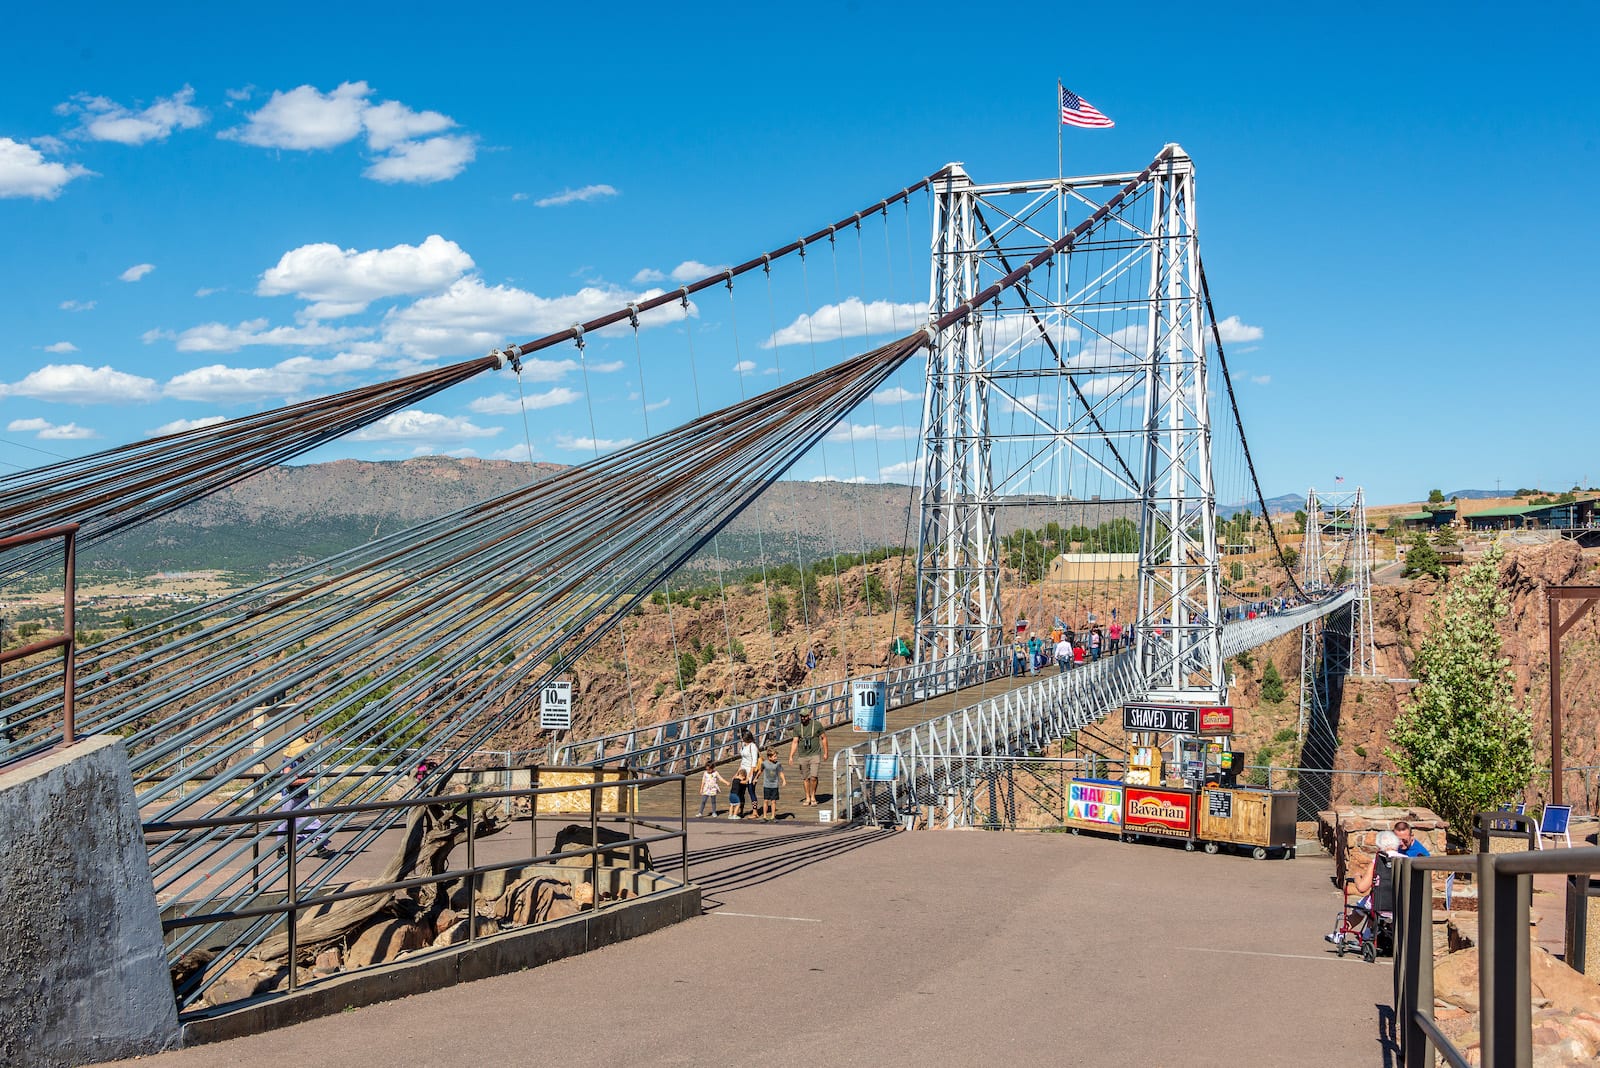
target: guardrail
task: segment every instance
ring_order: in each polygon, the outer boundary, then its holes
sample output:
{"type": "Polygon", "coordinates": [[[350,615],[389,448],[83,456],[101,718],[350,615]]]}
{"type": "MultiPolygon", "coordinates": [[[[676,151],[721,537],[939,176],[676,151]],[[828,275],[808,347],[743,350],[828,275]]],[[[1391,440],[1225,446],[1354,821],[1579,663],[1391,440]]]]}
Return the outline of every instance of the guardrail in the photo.
{"type": "Polygon", "coordinates": [[[590,766],[620,760],[638,771],[659,774],[685,773],[710,758],[719,763],[737,754],[741,731],[751,729],[759,747],[778,744],[789,736],[804,711],[826,729],[850,721],[850,685],[857,681],[884,681],[888,688],[888,707],[893,708],[979,684],[1010,672],[1010,650],[999,649],[978,653],[962,654],[927,664],[909,664],[742,703],[706,713],[697,713],[649,726],[602,735],[556,747],[553,765],[590,766]]]}
{"type": "Polygon", "coordinates": [[[836,751],[832,763],[832,815],[835,820],[853,819],[871,783],[887,787],[897,806],[944,805],[950,825],[963,825],[970,820],[964,805],[949,798],[994,762],[1049,744],[1097,720],[1122,703],[1136,698],[1145,686],[1131,650],[1066,672],[1046,675],[1039,680],[921,724],[836,751]]]}
{"type": "Polygon", "coordinates": [[[229,938],[202,975],[177,990],[180,1006],[191,1006],[233,965],[282,923],[287,939],[287,991],[298,987],[299,913],[349,900],[463,881],[467,888],[467,940],[478,940],[477,905],[471,882],[485,874],[588,856],[589,885],[593,888],[592,909],[605,908],[599,877],[601,855],[628,852],[637,871],[638,848],[661,842],[677,841],[680,884],[688,885],[687,794],[685,776],[665,775],[602,780],[591,783],[470,792],[344,805],[285,809],[226,817],[150,822],[143,827],[151,848],[181,848],[187,832],[278,824],[279,858],[264,858],[254,850],[256,900],[269,896],[260,889],[283,877],[283,900],[180,914],[162,920],[163,933],[193,931],[197,932],[168,946],[175,959],[227,924],[247,921],[243,929],[229,938]],[[423,875],[338,890],[301,886],[303,838],[325,818],[396,812],[430,806],[464,809],[466,865],[423,875]],[[478,802],[528,801],[530,832],[528,855],[486,864],[477,863],[478,802]],[[540,854],[538,798],[547,795],[570,795],[585,791],[588,795],[589,847],[540,854]],[[676,829],[643,819],[637,814],[636,790],[673,782],[679,784],[679,812],[676,829]],[[599,844],[600,823],[627,823],[626,839],[599,844]],[[624,812],[603,813],[602,793],[615,790],[628,799],[624,812]],[[258,869],[267,867],[265,883],[258,869]],[[639,834],[641,827],[656,833],[639,834]]]}
{"type": "MultiPolygon", "coordinates": [[[[76,535],[80,528],[79,524],[66,524],[54,527],[0,538],[0,552],[59,538],[63,540],[64,558],[63,634],[57,638],[45,639],[9,650],[0,650],[0,665],[58,648],[63,650],[62,723],[63,728],[62,745],[71,745],[75,742],[76,608],[76,535]]],[[[10,743],[18,725],[12,724],[8,718],[0,718],[0,743],[10,743]]],[[[23,728],[26,732],[38,730],[37,723],[23,728]]]]}
{"type": "MultiPolygon", "coordinates": [[[[1474,873],[1478,894],[1479,1014],[1481,1068],[1523,1068],[1532,1064],[1532,1023],[1529,920],[1533,874],[1581,875],[1600,872],[1600,847],[1585,847],[1502,854],[1483,852],[1474,855],[1398,859],[1396,914],[1396,1013],[1403,1064],[1408,1068],[1433,1068],[1436,1053],[1455,1068],[1467,1068],[1468,1060],[1436,1024],[1434,1016],[1432,913],[1432,872],[1474,873]]],[[[1479,821],[1503,817],[1498,813],[1483,813],[1479,821]]],[[[1569,879],[1569,895],[1578,881],[1569,879]]]]}

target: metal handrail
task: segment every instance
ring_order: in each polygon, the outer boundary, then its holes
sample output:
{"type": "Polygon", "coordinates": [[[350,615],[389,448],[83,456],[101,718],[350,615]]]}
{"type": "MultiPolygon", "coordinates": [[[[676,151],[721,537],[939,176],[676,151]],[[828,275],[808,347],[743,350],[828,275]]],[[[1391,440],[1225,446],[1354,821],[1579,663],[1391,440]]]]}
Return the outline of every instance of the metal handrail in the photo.
{"type": "Polygon", "coordinates": [[[838,750],[833,757],[832,815],[835,820],[854,818],[856,784],[864,782],[868,756],[896,756],[894,790],[914,799],[935,796],[964,785],[992,758],[1006,758],[1026,748],[1040,748],[1097,720],[1121,703],[1136,699],[1144,690],[1135,655],[1129,651],[1061,673],[1048,674],[1037,681],[917,725],[838,750]]]}
{"type": "Polygon", "coordinates": [[[73,745],[75,738],[76,624],[76,537],[81,525],[71,523],[0,538],[0,551],[61,538],[64,546],[63,633],[59,638],[46,639],[10,650],[0,650],[0,665],[57,648],[63,649],[63,730],[62,745],[73,745]]]}
{"type": "Polygon", "coordinates": [[[556,747],[553,765],[579,767],[620,760],[641,771],[662,772],[685,771],[709,758],[720,761],[737,750],[740,731],[751,728],[759,745],[776,743],[797,722],[800,715],[807,712],[826,729],[850,720],[850,684],[857,681],[884,681],[888,688],[888,707],[894,708],[985,682],[1005,674],[1010,666],[1010,650],[999,649],[958,655],[927,663],[903,665],[752,700],[710,712],[696,713],[651,725],[602,735],[556,747]]]}
{"type": "MultiPolygon", "coordinates": [[[[1532,1037],[1529,914],[1531,906],[1531,876],[1538,874],[1579,874],[1600,872],[1600,847],[1508,853],[1481,852],[1473,856],[1397,857],[1395,994],[1403,1063],[1408,1068],[1432,1068],[1435,1051],[1454,1067],[1463,1068],[1469,1063],[1433,1019],[1432,872],[1474,873],[1478,888],[1479,1034],[1483,1068],[1523,1068],[1532,1064],[1532,1037]]],[[[1482,813],[1482,821],[1504,817],[1499,813],[1482,813]]]]}
{"type": "MultiPolygon", "coordinates": [[[[559,785],[479,791],[354,804],[285,809],[229,816],[146,822],[145,835],[166,835],[165,843],[190,831],[281,822],[286,858],[286,895],[284,901],[167,918],[162,921],[163,932],[278,916],[286,917],[288,970],[287,990],[297,990],[298,913],[304,909],[425,886],[473,879],[487,873],[588,856],[594,909],[601,909],[599,856],[626,850],[635,858],[639,847],[662,841],[679,841],[680,885],[688,885],[687,809],[686,776],[658,775],[559,785]],[[326,817],[397,811],[435,805],[467,808],[466,867],[332,892],[300,896],[298,873],[299,825],[326,817]],[[529,799],[531,856],[487,864],[476,863],[477,802],[510,800],[529,799]],[[538,850],[538,796],[587,791],[591,846],[542,854],[538,850]],[[639,789],[676,782],[679,786],[679,816],[676,830],[638,818],[634,802],[639,789]],[[599,803],[597,791],[627,791],[627,812],[611,816],[606,822],[628,822],[628,838],[598,845],[599,803]],[[639,826],[660,833],[638,834],[639,826]]],[[[477,941],[476,897],[468,893],[467,942],[477,941]]],[[[216,979],[179,992],[180,1004],[193,1003],[216,979]]],[[[217,957],[239,949],[241,941],[237,939],[217,957]]]]}

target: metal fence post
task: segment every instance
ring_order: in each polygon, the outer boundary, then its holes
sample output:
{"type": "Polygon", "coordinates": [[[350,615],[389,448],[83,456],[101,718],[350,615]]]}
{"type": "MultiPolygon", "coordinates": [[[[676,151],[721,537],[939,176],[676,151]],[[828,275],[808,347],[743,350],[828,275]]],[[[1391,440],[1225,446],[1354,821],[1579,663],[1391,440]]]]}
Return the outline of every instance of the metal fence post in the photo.
{"type": "Polygon", "coordinates": [[[1478,856],[1480,884],[1480,1036],[1486,1065],[1531,1065],[1532,1053],[1530,1001],[1531,997],[1529,914],[1532,877],[1498,872],[1495,855],[1487,852],[1478,856]],[[1486,903],[1481,899],[1487,890],[1490,900],[1486,903]]]}
{"type": "Polygon", "coordinates": [[[470,873],[475,867],[475,815],[476,803],[469,801],[467,805],[467,864],[468,872],[464,880],[467,894],[468,932],[468,942],[475,941],[477,927],[474,883],[476,876],[470,873]]]}
{"type": "Polygon", "coordinates": [[[296,818],[291,814],[286,820],[286,829],[288,834],[287,849],[288,863],[287,867],[288,915],[287,940],[288,962],[288,991],[293,992],[297,986],[297,847],[296,818]]]}
{"type": "Polygon", "coordinates": [[[600,784],[600,770],[596,768],[596,780],[589,788],[591,845],[590,866],[592,896],[591,907],[592,911],[598,912],[600,903],[600,889],[598,883],[599,862],[598,823],[598,804],[600,784]]]}

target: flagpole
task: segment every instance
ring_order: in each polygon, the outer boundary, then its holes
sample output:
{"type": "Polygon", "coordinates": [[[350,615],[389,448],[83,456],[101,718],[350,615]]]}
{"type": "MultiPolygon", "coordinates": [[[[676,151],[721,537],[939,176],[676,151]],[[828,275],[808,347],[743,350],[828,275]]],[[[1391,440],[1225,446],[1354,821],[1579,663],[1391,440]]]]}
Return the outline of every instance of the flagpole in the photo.
{"type": "Polygon", "coordinates": [[[1063,169],[1062,142],[1063,144],[1061,115],[1062,109],[1062,83],[1058,78],[1058,89],[1055,99],[1055,108],[1054,112],[1058,146],[1058,186],[1063,176],[1063,169]]]}

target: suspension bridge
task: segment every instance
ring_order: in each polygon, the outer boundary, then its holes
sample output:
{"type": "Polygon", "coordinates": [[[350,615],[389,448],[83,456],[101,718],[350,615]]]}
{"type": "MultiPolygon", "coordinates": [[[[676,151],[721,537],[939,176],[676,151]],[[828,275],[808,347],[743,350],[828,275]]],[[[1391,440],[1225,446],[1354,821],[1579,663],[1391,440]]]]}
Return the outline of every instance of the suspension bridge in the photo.
{"type": "MultiPolygon", "coordinates": [[[[148,824],[273,813],[303,769],[338,779],[344,805],[429,793],[536,708],[543,686],[619,641],[635,718],[627,634],[635,612],[698,566],[725,598],[728,525],[785,476],[904,485],[908,527],[898,560],[915,574],[893,617],[910,631],[907,663],[552,742],[552,763],[579,768],[624,763],[640,774],[678,773],[731,754],[747,728],[764,744],[787,738],[803,713],[832,726],[847,718],[850,681],[880,677],[897,709],[944,698],[946,710],[837,755],[838,768],[871,753],[893,753],[909,795],[956,795],[989,760],[1034,750],[1069,737],[1128,700],[1226,703],[1229,658],[1299,629],[1305,637],[1301,732],[1309,751],[1332,753],[1330,677],[1372,672],[1365,515],[1359,493],[1312,495],[1300,560],[1286,554],[1258,483],[1200,250],[1194,161],[1170,144],[1138,171],[983,185],[954,163],[820,229],[673,289],[654,291],[588,320],[470,361],[60,463],[0,479],[5,575],[62,582],[71,605],[75,553],[482,375],[517,375],[555,357],[577,368],[592,399],[599,375],[633,364],[641,435],[576,467],[93,644],[77,642],[69,611],[62,635],[3,651],[12,667],[0,682],[0,766],[30,759],[89,735],[118,734],[128,750],[139,811],[148,824]],[[1126,628],[1126,648],[1077,670],[1012,681],[1003,692],[970,692],[1010,674],[1013,618],[1026,613],[1082,631],[1099,613],[1126,628]],[[662,374],[695,391],[699,415],[665,429],[650,426],[662,374]],[[714,407],[706,359],[737,358],[739,397],[714,407]],[[751,353],[773,361],[771,387],[755,391],[751,353]],[[889,434],[892,408],[915,402],[915,416],[889,434]],[[785,373],[784,352],[807,353],[807,373],[785,373]],[[885,464],[882,443],[899,442],[904,459],[885,464]],[[1230,554],[1252,559],[1249,584],[1230,554]]],[[[223,825],[153,839],[149,864],[161,901],[185,900],[197,914],[243,909],[290,878],[307,894],[337,884],[349,863],[393,825],[398,815],[364,821],[335,816],[324,830],[348,836],[338,855],[291,872],[270,854],[281,833],[269,822],[223,825]]],[[[837,608],[803,593],[807,649],[854,641],[836,583],[837,608]]],[[[762,575],[782,564],[798,532],[757,527],[762,575]]],[[[266,919],[233,935],[226,952],[242,956],[273,932],[266,919]]],[[[175,962],[213,933],[195,925],[168,945],[175,962]]],[[[186,1006],[205,993],[199,980],[179,990],[186,1006]]],[[[849,789],[834,790],[839,818],[849,817],[849,789]]]]}

